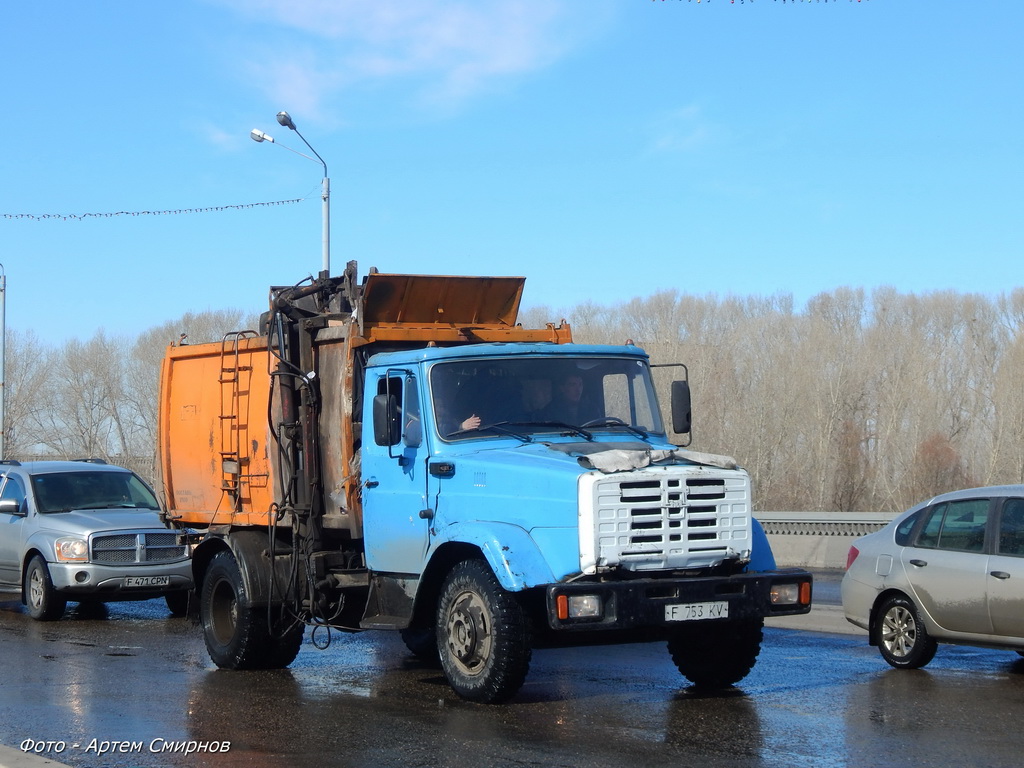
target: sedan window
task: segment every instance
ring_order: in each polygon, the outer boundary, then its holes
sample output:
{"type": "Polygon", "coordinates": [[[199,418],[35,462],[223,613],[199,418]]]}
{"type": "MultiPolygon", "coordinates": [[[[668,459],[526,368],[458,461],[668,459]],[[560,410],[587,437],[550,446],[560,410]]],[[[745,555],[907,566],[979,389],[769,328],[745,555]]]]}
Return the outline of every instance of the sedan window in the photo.
{"type": "Polygon", "coordinates": [[[939,504],[932,508],[918,539],[918,546],[922,547],[972,552],[980,552],[984,550],[985,529],[989,507],[989,499],[971,499],[939,504]]]}
{"type": "Polygon", "coordinates": [[[898,546],[907,546],[912,532],[921,516],[920,511],[911,515],[897,526],[895,533],[895,541],[898,546]]]}
{"type": "Polygon", "coordinates": [[[998,554],[1024,556],[1024,499],[1014,498],[1006,501],[1002,511],[998,549],[998,554]]]}

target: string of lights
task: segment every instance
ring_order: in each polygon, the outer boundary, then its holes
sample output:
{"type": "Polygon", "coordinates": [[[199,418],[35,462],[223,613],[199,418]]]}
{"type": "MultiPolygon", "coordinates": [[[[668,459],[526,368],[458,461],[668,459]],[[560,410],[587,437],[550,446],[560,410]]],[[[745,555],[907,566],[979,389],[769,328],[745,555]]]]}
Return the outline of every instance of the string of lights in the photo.
{"type": "Polygon", "coordinates": [[[189,208],[149,211],[125,211],[75,214],[14,214],[10,213],[0,214],[0,218],[11,220],[58,220],[62,221],[75,220],[83,220],[91,218],[106,218],[174,215],[219,212],[230,210],[238,210],[285,205],[303,202],[308,198],[293,199],[232,205],[213,206],[202,208],[189,208]]]}

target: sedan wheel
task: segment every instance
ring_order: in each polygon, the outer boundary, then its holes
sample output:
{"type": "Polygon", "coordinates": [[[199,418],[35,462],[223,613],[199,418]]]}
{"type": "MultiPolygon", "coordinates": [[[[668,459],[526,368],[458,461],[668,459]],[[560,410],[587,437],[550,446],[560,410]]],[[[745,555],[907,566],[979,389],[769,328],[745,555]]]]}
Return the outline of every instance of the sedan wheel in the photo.
{"type": "Polygon", "coordinates": [[[910,599],[902,595],[888,597],[880,606],[874,626],[874,638],[885,661],[895,668],[916,669],[927,665],[935,655],[937,648],[937,643],[928,633],[924,623],[916,606],[910,599]]]}

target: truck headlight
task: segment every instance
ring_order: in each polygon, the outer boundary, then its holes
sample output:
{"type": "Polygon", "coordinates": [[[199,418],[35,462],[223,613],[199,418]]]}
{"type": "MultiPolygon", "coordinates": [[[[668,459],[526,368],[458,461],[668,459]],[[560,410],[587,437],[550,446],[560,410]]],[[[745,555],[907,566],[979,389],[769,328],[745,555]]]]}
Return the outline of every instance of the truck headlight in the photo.
{"type": "Polygon", "coordinates": [[[602,614],[602,602],[599,595],[583,595],[559,595],[556,602],[558,618],[562,620],[588,618],[600,618],[602,614]]]}
{"type": "Polygon", "coordinates": [[[807,582],[791,583],[776,584],[772,585],[770,592],[770,600],[773,605],[791,605],[806,604],[810,603],[810,584],[807,582]]]}
{"type": "Polygon", "coordinates": [[[78,537],[64,537],[55,541],[55,553],[58,561],[71,562],[84,562],[88,561],[88,544],[86,540],[78,537]]]}

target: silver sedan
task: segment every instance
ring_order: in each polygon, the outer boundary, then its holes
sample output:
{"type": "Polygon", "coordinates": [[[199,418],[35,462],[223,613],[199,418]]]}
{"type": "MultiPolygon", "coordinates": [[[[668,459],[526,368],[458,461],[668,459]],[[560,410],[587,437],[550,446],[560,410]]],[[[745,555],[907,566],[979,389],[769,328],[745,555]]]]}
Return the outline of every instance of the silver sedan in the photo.
{"type": "Polygon", "coordinates": [[[851,548],[841,591],[846,620],[869,631],[869,641],[892,667],[910,669],[923,667],[934,657],[939,642],[1012,649],[1024,655],[1024,485],[986,487],[946,493],[912,507],[881,530],[856,540],[851,548]]]}

